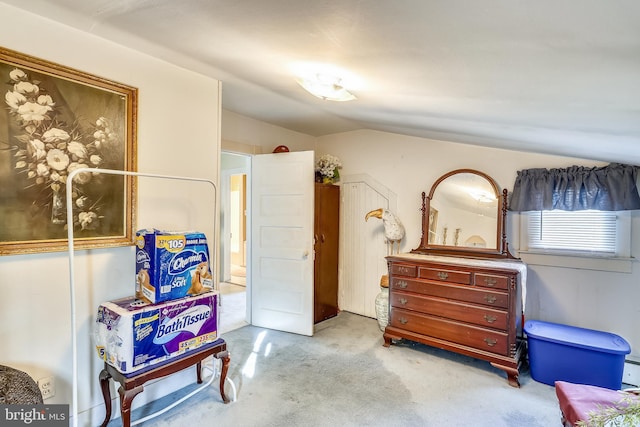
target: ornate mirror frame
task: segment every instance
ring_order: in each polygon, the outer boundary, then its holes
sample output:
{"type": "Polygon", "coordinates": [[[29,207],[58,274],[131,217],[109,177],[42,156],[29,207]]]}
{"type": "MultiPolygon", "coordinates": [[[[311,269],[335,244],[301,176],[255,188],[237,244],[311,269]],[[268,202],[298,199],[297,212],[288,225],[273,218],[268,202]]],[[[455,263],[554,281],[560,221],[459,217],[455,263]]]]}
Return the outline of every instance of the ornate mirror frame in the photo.
{"type": "Polygon", "coordinates": [[[480,258],[516,258],[509,252],[506,234],[507,194],[506,188],[501,192],[495,180],[485,173],[471,169],[458,169],[447,173],[437,179],[431,188],[428,196],[422,191],[422,235],[419,247],[411,251],[412,253],[480,258]],[[429,234],[435,230],[435,222],[440,215],[439,221],[443,220],[441,213],[431,209],[431,203],[438,188],[445,180],[460,174],[472,174],[478,178],[486,180],[492,189],[497,201],[495,247],[479,247],[429,243],[429,234]]]}

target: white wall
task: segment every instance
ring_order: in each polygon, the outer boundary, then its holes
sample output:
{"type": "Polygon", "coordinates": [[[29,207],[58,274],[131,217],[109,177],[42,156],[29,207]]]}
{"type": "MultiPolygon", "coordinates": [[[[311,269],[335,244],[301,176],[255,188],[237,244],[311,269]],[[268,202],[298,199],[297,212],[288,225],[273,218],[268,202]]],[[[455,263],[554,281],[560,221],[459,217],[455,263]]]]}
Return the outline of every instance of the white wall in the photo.
{"type": "MultiPolygon", "coordinates": [[[[317,155],[328,153],[339,157],[343,163],[342,176],[366,173],[397,194],[397,213],[407,229],[401,251],[408,251],[418,246],[421,234],[421,192],[428,192],[436,179],[450,170],[461,168],[477,169],[491,175],[501,188],[512,190],[518,170],[537,167],[565,167],[573,165],[600,166],[604,164],[582,159],[519,152],[438,141],[373,131],[363,130],[318,138],[317,155]]],[[[640,356],[640,329],[636,328],[640,305],[640,270],[634,261],[631,274],[529,265],[527,285],[526,318],[556,322],[611,332],[621,335],[630,342],[634,357],[640,356]]],[[[519,215],[510,213],[508,220],[508,236],[511,252],[517,255],[519,215]]],[[[640,215],[635,210],[632,214],[632,256],[640,256],[640,215]]]]}
{"type": "Polygon", "coordinates": [[[316,141],[315,137],[286,129],[244,116],[228,110],[222,110],[222,148],[227,151],[251,154],[261,154],[272,153],[275,148],[280,145],[285,145],[292,151],[305,151],[314,149],[316,141]]]}
{"type": "MultiPolygon", "coordinates": [[[[180,68],[138,52],[0,3],[1,26],[0,39],[4,47],[74,68],[138,88],[138,171],[217,179],[220,142],[220,90],[218,81],[180,68]]],[[[68,260],[66,253],[7,256],[0,258],[0,363],[26,371],[36,379],[53,375],[56,383],[56,395],[46,403],[71,403],[71,339],[68,260]]],[[[135,260],[132,247],[81,251],[76,258],[76,271],[79,397],[79,425],[97,425],[105,413],[98,384],[98,375],[102,365],[94,349],[91,337],[95,312],[100,302],[130,295],[134,290],[135,260]]],[[[168,229],[198,229],[213,238],[213,192],[204,184],[177,184],[141,179],[139,185],[138,228],[153,226],[168,229]]],[[[191,370],[188,375],[178,375],[146,388],[134,401],[135,407],[193,381],[191,370]]],[[[115,402],[114,413],[119,413],[115,402]]]]}

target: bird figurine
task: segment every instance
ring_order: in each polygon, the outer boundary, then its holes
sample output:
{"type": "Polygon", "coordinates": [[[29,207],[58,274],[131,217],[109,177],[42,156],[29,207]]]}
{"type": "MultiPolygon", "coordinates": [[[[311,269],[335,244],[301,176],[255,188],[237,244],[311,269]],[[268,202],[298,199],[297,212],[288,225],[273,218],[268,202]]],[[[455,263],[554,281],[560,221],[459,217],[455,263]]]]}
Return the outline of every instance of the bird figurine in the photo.
{"type": "Polygon", "coordinates": [[[405,234],[405,229],[398,217],[387,209],[380,208],[369,212],[365,215],[365,222],[372,216],[383,220],[384,234],[387,241],[388,249],[388,254],[393,254],[397,245],[396,253],[399,253],[400,249],[400,243],[405,234]]]}

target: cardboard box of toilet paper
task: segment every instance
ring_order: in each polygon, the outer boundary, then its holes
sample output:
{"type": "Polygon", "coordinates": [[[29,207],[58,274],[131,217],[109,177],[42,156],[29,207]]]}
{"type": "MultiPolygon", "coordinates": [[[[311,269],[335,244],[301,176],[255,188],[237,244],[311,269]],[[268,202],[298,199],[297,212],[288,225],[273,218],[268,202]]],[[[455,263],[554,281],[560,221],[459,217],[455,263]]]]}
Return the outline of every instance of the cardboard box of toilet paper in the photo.
{"type": "Polygon", "coordinates": [[[213,290],[214,285],[210,266],[209,253],[206,236],[200,232],[172,232],[153,229],[137,230],[136,237],[136,296],[153,304],[180,298],[190,295],[195,295],[213,290]]]}
{"type": "Polygon", "coordinates": [[[97,350],[101,358],[121,372],[127,374],[172,358],[215,341],[218,336],[217,330],[218,320],[217,304],[218,292],[216,291],[153,305],[132,297],[102,303],[98,308],[95,337],[97,350]]]}

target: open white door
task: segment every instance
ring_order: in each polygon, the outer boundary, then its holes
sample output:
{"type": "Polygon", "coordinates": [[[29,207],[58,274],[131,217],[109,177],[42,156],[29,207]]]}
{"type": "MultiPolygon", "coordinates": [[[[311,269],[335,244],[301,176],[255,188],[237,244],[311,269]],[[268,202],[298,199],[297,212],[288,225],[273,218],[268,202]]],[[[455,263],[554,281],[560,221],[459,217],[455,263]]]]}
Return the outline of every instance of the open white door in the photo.
{"type": "Polygon", "coordinates": [[[251,263],[252,325],[305,335],[313,335],[313,286],[314,274],[313,251],[314,207],[314,153],[310,151],[257,155],[252,157],[251,188],[251,263]]]}

